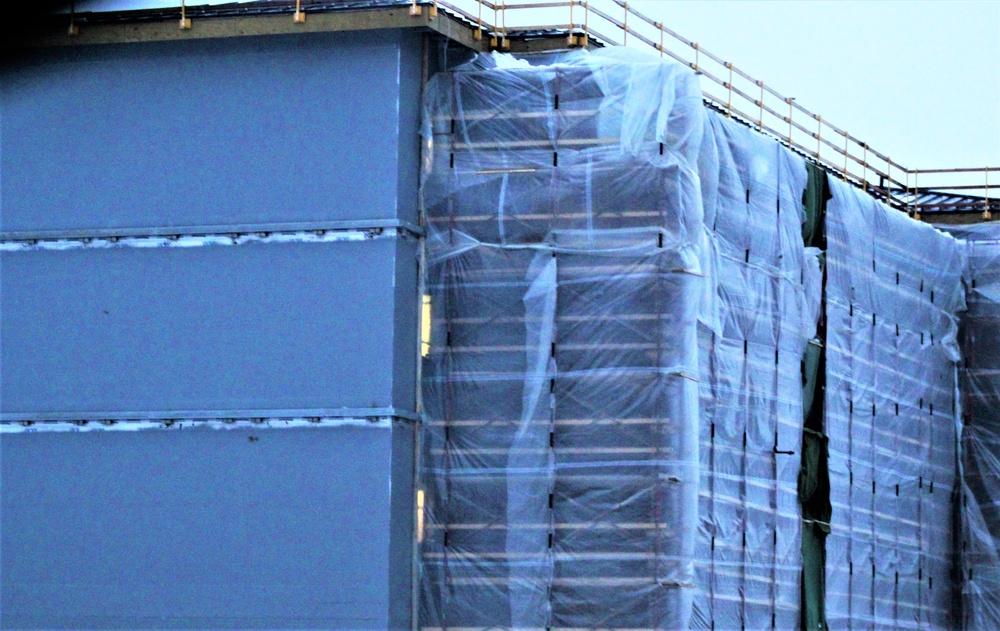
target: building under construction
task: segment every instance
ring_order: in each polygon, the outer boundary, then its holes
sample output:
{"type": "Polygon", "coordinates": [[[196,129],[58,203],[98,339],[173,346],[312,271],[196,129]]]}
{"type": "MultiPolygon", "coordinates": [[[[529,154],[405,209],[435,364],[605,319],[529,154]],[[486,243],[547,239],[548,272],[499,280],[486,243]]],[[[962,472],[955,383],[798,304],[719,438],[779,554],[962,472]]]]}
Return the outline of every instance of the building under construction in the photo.
{"type": "Polygon", "coordinates": [[[988,169],[921,170],[904,165],[619,0],[525,2],[376,0],[324,2],[266,1],[114,11],[77,7],[37,16],[7,38],[0,83],[0,629],[992,629],[1000,623],[1000,230],[990,221],[1000,202],[988,169]]]}

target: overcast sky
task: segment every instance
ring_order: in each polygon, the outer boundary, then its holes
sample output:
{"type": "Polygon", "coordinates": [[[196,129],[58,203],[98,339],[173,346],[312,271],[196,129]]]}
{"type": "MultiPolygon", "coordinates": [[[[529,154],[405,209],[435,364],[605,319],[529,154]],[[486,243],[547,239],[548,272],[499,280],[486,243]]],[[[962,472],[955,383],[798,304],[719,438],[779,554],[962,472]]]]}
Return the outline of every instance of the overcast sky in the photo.
{"type": "Polygon", "coordinates": [[[909,1],[856,2],[790,2],[631,0],[629,4],[758,78],[909,168],[930,168],[964,166],[1000,167],[1000,0],[915,2],[909,1]]]}

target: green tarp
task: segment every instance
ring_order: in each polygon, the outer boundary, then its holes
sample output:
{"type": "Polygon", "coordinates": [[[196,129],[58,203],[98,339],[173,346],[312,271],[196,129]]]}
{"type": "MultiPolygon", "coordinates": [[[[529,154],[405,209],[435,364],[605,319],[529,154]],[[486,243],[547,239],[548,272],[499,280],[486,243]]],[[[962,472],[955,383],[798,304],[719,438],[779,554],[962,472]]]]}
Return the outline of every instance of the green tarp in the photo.
{"type": "MultiPolygon", "coordinates": [[[[825,539],[830,530],[831,505],[828,469],[828,441],[824,432],[825,352],[825,308],[821,314],[816,338],[809,344],[802,364],[804,417],[801,467],[798,487],[803,520],[802,541],[802,629],[827,629],[825,614],[825,539]]],[[[806,246],[826,250],[824,226],[826,203],[831,196],[825,171],[813,164],[808,164],[808,185],[802,196],[806,218],[803,224],[803,239],[806,246]]],[[[825,260],[821,256],[820,261],[824,269],[825,285],[825,260]]]]}

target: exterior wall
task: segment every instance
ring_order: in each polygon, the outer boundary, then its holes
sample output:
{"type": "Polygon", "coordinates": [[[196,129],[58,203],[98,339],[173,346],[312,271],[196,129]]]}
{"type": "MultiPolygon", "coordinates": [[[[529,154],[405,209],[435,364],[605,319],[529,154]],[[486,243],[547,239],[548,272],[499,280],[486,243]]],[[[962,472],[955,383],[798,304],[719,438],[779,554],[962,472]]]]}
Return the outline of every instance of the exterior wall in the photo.
{"type": "Polygon", "coordinates": [[[222,629],[387,628],[391,592],[388,580],[392,491],[393,428],[386,422],[379,427],[183,429],[5,434],[2,439],[2,475],[3,629],[179,628],[222,629]]]}
{"type": "Polygon", "coordinates": [[[0,625],[4,628],[409,628],[411,585],[418,241],[416,236],[421,38],[407,31],[379,31],[65,48],[18,54],[0,64],[0,536],[0,625]]]}
{"type": "Polygon", "coordinates": [[[366,227],[374,220],[415,220],[420,41],[398,31],[263,37],[57,49],[26,53],[3,66],[3,232],[54,232],[100,229],[147,229],[166,227],[303,224],[355,221],[366,227]]]}

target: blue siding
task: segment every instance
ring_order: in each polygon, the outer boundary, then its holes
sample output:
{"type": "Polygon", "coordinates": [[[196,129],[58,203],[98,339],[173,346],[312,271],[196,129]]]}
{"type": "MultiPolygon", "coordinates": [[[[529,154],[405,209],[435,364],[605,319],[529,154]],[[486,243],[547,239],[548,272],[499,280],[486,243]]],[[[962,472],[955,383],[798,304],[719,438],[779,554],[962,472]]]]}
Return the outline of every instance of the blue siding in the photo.
{"type": "MultiPolygon", "coordinates": [[[[412,601],[414,430],[409,420],[390,424],[331,428],[236,430],[191,429],[0,434],[0,628],[409,629],[412,601]]],[[[417,221],[422,36],[409,31],[378,31],[62,48],[11,54],[0,61],[0,239],[161,234],[379,227],[417,221]]],[[[141,248],[122,243],[109,247],[9,250],[0,254],[0,420],[250,417],[412,414],[415,406],[418,297],[417,241],[391,229],[376,238],[352,241],[141,248]]]]}
{"type": "Polygon", "coordinates": [[[5,629],[109,628],[220,629],[387,628],[389,614],[391,469],[394,430],[387,427],[344,427],[338,428],[209,430],[205,429],[23,434],[0,436],[2,535],[1,627],[5,629]]]}
{"type": "MultiPolygon", "coordinates": [[[[184,410],[215,416],[282,416],[281,410],[300,410],[302,415],[345,408],[390,408],[395,400],[412,410],[412,377],[404,380],[401,393],[394,397],[394,353],[400,356],[398,374],[404,378],[412,368],[403,358],[413,356],[413,323],[396,310],[413,309],[415,286],[396,288],[396,256],[409,268],[415,267],[414,243],[386,238],[353,242],[269,244],[253,243],[230,246],[40,250],[3,253],[0,294],[4,312],[0,340],[2,414],[46,418],[58,413],[83,418],[152,416],[171,417],[184,410]]],[[[404,278],[405,284],[414,282],[412,271],[404,278]]]]}
{"type": "Polygon", "coordinates": [[[417,135],[414,92],[419,90],[419,38],[396,30],[358,33],[240,38],[51,50],[12,60],[3,67],[0,98],[2,110],[2,229],[9,232],[345,221],[395,218],[416,221],[417,135]]]}

